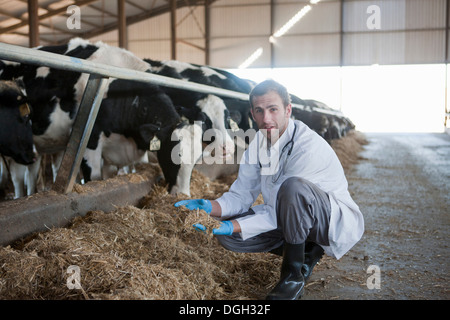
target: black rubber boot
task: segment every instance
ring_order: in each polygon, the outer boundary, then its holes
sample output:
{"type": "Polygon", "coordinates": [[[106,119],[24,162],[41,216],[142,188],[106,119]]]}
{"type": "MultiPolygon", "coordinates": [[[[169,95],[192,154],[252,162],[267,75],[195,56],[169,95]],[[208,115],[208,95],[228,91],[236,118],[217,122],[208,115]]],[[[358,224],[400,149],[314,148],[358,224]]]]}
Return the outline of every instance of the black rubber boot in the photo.
{"type": "Polygon", "coordinates": [[[281,268],[281,273],[280,280],[271,292],[266,297],[267,300],[296,300],[302,297],[305,281],[301,270],[304,263],[305,244],[293,244],[285,243],[283,249],[283,260],[281,268]]]}
{"type": "Polygon", "coordinates": [[[313,242],[307,241],[305,247],[305,256],[304,263],[302,268],[302,272],[306,281],[308,280],[312,273],[314,266],[319,262],[322,257],[324,253],[324,252],[323,248],[319,245],[313,242]]]}

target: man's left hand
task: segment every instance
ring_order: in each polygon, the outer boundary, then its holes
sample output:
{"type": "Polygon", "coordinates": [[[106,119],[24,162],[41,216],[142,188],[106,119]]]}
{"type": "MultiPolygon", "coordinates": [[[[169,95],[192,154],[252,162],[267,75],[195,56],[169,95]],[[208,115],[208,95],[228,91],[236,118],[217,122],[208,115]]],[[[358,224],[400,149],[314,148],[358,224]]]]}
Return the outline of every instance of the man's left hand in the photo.
{"type": "MultiPolygon", "coordinates": [[[[213,229],[213,235],[232,235],[233,233],[234,227],[231,221],[223,221],[225,222],[221,222],[221,224],[219,228],[217,228],[213,229]]],[[[196,230],[204,232],[206,231],[206,227],[204,225],[200,224],[194,224],[193,226],[196,230]]]]}

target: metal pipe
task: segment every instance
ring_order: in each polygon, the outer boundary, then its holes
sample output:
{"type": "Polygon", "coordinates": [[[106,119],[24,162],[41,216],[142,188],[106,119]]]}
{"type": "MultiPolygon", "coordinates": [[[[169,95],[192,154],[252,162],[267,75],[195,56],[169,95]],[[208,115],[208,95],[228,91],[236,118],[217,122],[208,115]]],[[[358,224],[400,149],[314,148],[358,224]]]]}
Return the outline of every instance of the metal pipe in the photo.
{"type": "Polygon", "coordinates": [[[158,85],[213,94],[221,96],[244,100],[248,100],[248,95],[246,94],[186,81],[162,76],[150,73],[98,63],[73,57],[61,55],[43,51],[21,47],[4,43],[0,43],[0,59],[8,60],[65,70],[99,75],[103,77],[107,77],[151,83],[158,85]]]}
{"type": "MultiPolygon", "coordinates": [[[[225,97],[238,99],[248,101],[249,95],[247,94],[224,89],[158,75],[146,72],[138,71],[94,62],[73,57],[56,54],[49,52],[12,45],[4,43],[0,43],[0,59],[8,60],[65,70],[84,73],[96,74],[103,77],[107,77],[151,83],[162,86],[193,91],[225,97]]],[[[314,111],[321,113],[333,115],[342,116],[342,112],[338,111],[327,110],[319,108],[313,108],[314,111]]],[[[292,105],[305,110],[304,106],[292,104],[292,105]]]]}

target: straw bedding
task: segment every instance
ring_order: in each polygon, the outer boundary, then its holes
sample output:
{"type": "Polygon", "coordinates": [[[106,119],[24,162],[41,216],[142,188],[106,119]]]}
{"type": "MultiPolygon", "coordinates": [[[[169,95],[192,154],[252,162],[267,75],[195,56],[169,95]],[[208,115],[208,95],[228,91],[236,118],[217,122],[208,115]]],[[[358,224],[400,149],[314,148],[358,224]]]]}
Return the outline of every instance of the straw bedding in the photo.
{"type": "MultiPolygon", "coordinates": [[[[139,207],[120,207],[111,212],[92,211],[84,217],[76,218],[68,228],[57,228],[38,234],[11,246],[0,248],[0,299],[262,299],[278,280],[281,258],[269,253],[244,254],[227,251],[221,247],[213,236],[195,231],[191,227],[193,223],[204,223],[210,231],[217,222],[201,211],[197,212],[173,207],[173,203],[188,197],[170,195],[163,186],[155,186],[154,190],[144,199],[139,207]],[[69,289],[72,273],[68,273],[69,266],[79,266],[80,289],[69,289]]],[[[215,199],[228,189],[232,179],[212,181],[194,170],[192,181],[192,198],[215,199]]],[[[340,140],[338,148],[347,158],[343,164],[345,169],[347,162],[355,163],[363,138],[354,134],[340,140]]],[[[257,198],[258,204],[263,199],[257,198]]]]}

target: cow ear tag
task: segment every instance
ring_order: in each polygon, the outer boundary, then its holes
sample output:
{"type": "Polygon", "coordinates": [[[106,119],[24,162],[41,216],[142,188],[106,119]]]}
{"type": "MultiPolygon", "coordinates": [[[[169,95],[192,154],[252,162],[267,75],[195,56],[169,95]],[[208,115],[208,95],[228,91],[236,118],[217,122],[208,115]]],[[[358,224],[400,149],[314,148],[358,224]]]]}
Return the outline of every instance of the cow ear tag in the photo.
{"type": "Polygon", "coordinates": [[[150,142],[149,150],[152,151],[156,151],[160,150],[161,145],[161,141],[158,139],[156,135],[155,135],[150,142]]]}
{"type": "Polygon", "coordinates": [[[27,103],[20,105],[19,108],[20,113],[21,117],[24,117],[30,115],[31,112],[29,107],[27,103]]]}

